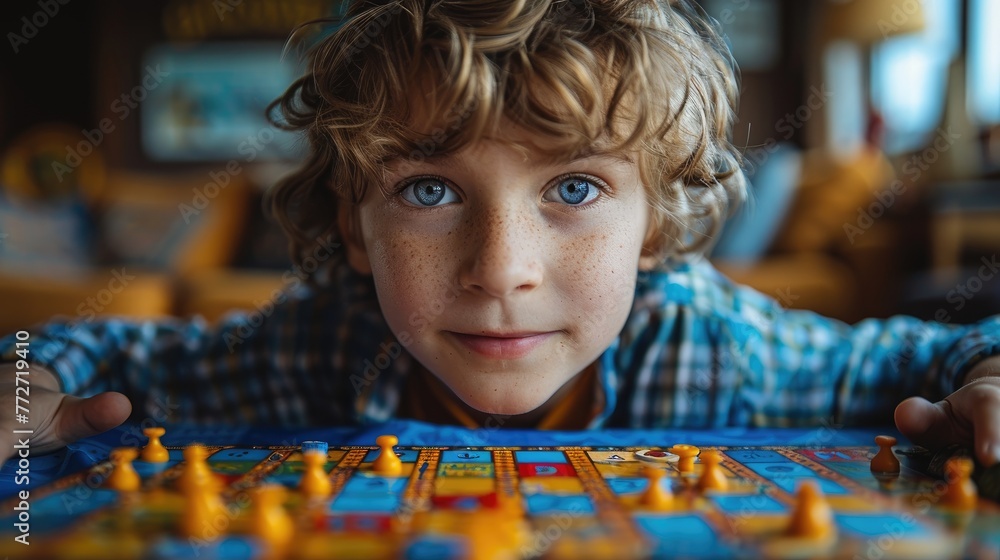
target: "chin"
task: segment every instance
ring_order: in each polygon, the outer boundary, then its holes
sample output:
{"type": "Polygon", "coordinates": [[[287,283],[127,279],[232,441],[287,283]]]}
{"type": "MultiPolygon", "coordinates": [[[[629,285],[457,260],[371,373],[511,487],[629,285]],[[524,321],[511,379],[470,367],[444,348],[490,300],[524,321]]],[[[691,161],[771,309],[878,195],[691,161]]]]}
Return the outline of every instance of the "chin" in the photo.
{"type": "Polygon", "coordinates": [[[468,399],[464,402],[469,406],[483,413],[505,416],[514,416],[528,413],[533,411],[543,405],[547,399],[538,400],[538,395],[534,394],[523,399],[506,399],[498,401],[468,399]]]}

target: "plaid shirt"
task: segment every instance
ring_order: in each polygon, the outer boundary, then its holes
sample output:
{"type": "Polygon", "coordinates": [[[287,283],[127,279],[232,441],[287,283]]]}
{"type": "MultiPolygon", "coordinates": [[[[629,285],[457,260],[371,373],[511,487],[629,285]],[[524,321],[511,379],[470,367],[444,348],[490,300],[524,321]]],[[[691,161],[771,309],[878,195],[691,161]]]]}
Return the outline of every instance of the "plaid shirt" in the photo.
{"type": "MultiPolygon", "coordinates": [[[[978,360],[1000,352],[1000,316],[968,327],[925,322],[908,317],[864,321],[852,326],[805,311],[786,310],[767,296],[728,281],[705,261],[675,264],[668,272],[640,273],[632,309],[621,334],[598,360],[598,399],[604,406],[590,427],[707,427],[731,425],[794,426],[888,422],[897,403],[916,393],[937,401],[960,387],[965,371],[978,360]]],[[[232,313],[213,327],[201,318],[140,321],[117,318],[52,322],[30,330],[30,360],[58,374],[65,392],[84,395],[115,389],[131,397],[138,418],[149,415],[158,422],[219,422],[291,425],[343,425],[381,422],[396,416],[406,379],[416,363],[392,336],[380,312],[371,280],[338,265],[326,287],[314,290],[299,284],[252,312],[232,313]]],[[[6,362],[14,359],[14,336],[0,340],[0,354],[6,362]]]]}

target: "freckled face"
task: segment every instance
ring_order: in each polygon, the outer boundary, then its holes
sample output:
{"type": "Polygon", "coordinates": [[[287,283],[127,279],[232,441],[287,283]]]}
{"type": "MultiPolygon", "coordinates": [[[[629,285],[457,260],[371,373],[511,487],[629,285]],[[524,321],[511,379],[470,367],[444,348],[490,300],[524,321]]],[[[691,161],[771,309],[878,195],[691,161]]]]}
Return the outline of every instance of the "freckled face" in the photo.
{"type": "Polygon", "coordinates": [[[563,164],[547,163],[495,141],[479,141],[443,160],[394,162],[387,167],[386,194],[371,188],[357,210],[363,244],[347,244],[356,268],[371,269],[381,307],[389,325],[408,351],[470,406],[486,413],[521,414],[541,406],[563,385],[595,361],[621,331],[632,303],[639,259],[648,224],[648,207],[636,164],[610,155],[597,155],[563,164]]]}

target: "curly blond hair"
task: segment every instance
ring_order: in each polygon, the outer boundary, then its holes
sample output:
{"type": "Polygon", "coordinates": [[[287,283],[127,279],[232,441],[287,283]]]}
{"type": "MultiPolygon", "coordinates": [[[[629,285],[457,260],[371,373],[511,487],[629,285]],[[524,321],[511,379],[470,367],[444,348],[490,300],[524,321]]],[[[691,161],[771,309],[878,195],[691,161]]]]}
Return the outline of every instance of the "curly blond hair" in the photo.
{"type": "Polygon", "coordinates": [[[653,237],[646,241],[647,253],[659,259],[706,250],[730,211],[745,198],[745,180],[740,167],[740,154],[729,141],[737,103],[738,79],[731,54],[710,19],[689,0],[363,0],[351,2],[337,29],[311,49],[308,71],[268,108],[271,115],[278,107],[283,118],[275,125],[305,132],[311,149],[302,167],[270,191],[266,203],[289,236],[293,261],[300,266],[321,238],[337,238],[337,207],[360,202],[369,188],[379,188],[387,160],[413,160],[450,153],[478,139],[496,136],[504,119],[546,138],[545,147],[554,157],[575,155],[594,148],[639,152],[639,173],[652,206],[653,237]]]}

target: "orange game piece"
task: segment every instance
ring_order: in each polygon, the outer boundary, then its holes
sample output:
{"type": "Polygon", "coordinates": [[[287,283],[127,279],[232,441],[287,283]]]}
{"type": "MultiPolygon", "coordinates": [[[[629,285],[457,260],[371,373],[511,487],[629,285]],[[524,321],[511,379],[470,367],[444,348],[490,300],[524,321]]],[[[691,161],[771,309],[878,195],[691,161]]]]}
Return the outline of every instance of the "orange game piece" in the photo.
{"type": "Polygon", "coordinates": [[[400,474],[402,469],[402,464],[395,452],[393,448],[398,442],[398,438],[393,435],[383,435],[376,438],[376,443],[381,449],[380,454],[373,464],[373,469],[376,473],[388,476],[395,476],[400,474]]]}
{"type": "Polygon", "coordinates": [[[115,490],[124,491],[135,491],[139,489],[141,485],[141,479],[131,463],[138,457],[138,449],[129,447],[114,448],[109,455],[110,459],[113,464],[113,469],[106,481],[107,486],[115,490]]]}
{"type": "Polygon", "coordinates": [[[668,450],[679,457],[677,467],[679,472],[684,473],[691,473],[694,469],[694,461],[700,451],[697,447],[687,444],[676,444],[668,450]]]}
{"type": "Polygon", "coordinates": [[[141,452],[141,460],[146,462],[157,463],[167,462],[169,458],[168,450],[163,445],[160,439],[165,433],[165,429],[161,427],[151,427],[143,430],[144,435],[148,437],[148,442],[141,452]]]}
{"type": "Polygon", "coordinates": [[[294,535],[294,525],[290,516],[284,507],[285,495],[285,486],[270,484],[265,484],[254,489],[254,501],[253,532],[273,549],[281,549],[289,543],[294,535]]]}
{"type": "Polygon", "coordinates": [[[832,509],[813,479],[805,479],[800,483],[796,497],[796,502],[790,517],[789,525],[786,530],[786,535],[790,537],[823,540],[833,537],[835,533],[832,509]]]}
{"type": "Polygon", "coordinates": [[[879,473],[898,474],[900,471],[900,463],[897,457],[893,454],[892,447],[898,442],[895,437],[883,435],[879,435],[875,439],[876,444],[881,448],[871,461],[870,470],[874,473],[879,473]]]}
{"type": "Polygon", "coordinates": [[[324,468],[327,461],[327,454],[321,451],[311,450],[303,452],[303,461],[305,464],[305,469],[299,483],[299,489],[306,497],[323,499],[329,497],[332,491],[332,484],[324,468]]]}
{"type": "Polygon", "coordinates": [[[976,484],[970,478],[974,468],[972,460],[967,457],[952,457],[945,463],[945,478],[948,484],[942,498],[942,505],[954,509],[962,511],[969,511],[975,509],[978,497],[976,484]]]}
{"type": "Polygon", "coordinates": [[[644,473],[648,481],[648,485],[639,498],[639,503],[654,510],[661,511],[669,509],[673,501],[673,496],[670,490],[661,483],[666,473],[661,469],[651,466],[644,467],[644,473]]]}
{"type": "Polygon", "coordinates": [[[725,490],[728,486],[728,480],[725,475],[721,466],[722,457],[719,451],[713,449],[709,449],[701,453],[701,461],[703,465],[702,473],[697,484],[698,489],[702,491],[709,490],[725,490]]]}

